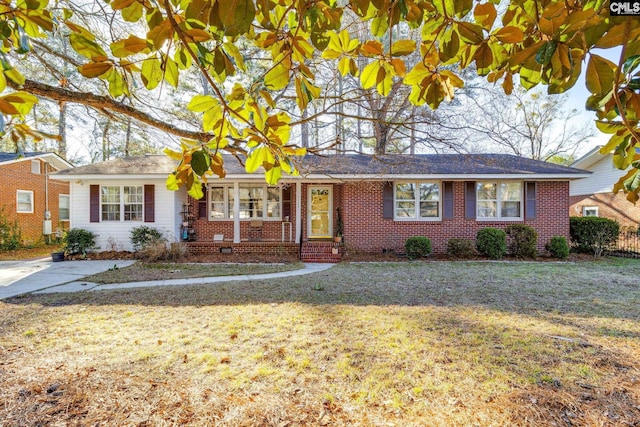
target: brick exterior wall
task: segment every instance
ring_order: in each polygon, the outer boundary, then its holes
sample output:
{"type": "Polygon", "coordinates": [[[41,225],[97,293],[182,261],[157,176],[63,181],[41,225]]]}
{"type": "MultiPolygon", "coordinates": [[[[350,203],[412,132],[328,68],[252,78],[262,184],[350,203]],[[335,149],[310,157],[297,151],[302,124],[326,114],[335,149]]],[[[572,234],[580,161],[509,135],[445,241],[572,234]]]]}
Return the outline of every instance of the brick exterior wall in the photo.
{"type": "Polygon", "coordinates": [[[583,216],[583,207],[598,207],[598,216],[615,220],[624,226],[628,226],[637,227],[640,223],[640,206],[632,203],[627,200],[625,194],[621,192],[617,194],[612,193],[599,193],[590,195],[570,196],[570,203],[569,216],[583,216]]]}
{"type": "MultiPolygon", "coordinates": [[[[45,212],[45,165],[49,173],[57,171],[52,166],[38,159],[27,158],[21,161],[0,165],[0,177],[2,177],[2,184],[0,188],[0,203],[7,218],[11,223],[16,219],[21,232],[23,244],[31,244],[43,241],[43,224],[45,212]],[[17,213],[17,190],[33,191],[33,213],[17,213]],[[31,169],[32,160],[40,162],[40,174],[32,174],[31,169]]],[[[60,181],[49,177],[48,187],[49,193],[48,198],[53,234],[58,228],[68,229],[69,221],[59,221],[59,211],[58,207],[60,194],[70,194],[68,182],[60,181]]]]}
{"type": "MultiPolygon", "coordinates": [[[[545,243],[553,236],[569,237],[569,182],[537,182],[536,201],[536,218],[519,221],[481,221],[465,219],[465,207],[464,182],[453,182],[454,194],[454,219],[435,221],[395,221],[391,219],[383,219],[383,182],[355,182],[336,184],[317,184],[333,187],[333,229],[335,233],[337,208],[341,206],[344,231],[344,243],[348,249],[364,252],[378,253],[386,249],[403,250],[405,240],[409,237],[420,235],[429,237],[432,241],[434,253],[445,253],[447,242],[450,238],[465,238],[475,240],[478,230],[487,227],[503,228],[513,223],[523,223],[531,226],[538,232],[538,249],[543,252],[545,243]]],[[[197,243],[189,245],[198,253],[217,252],[221,246],[230,246],[233,239],[233,221],[210,221],[206,218],[200,218],[195,221],[196,238],[198,242],[207,242],[201,248],[197,243]],[[225,242],[212,244],[214,234],[224,234],[225,242]]],[[[241,221],[241,242],[234,251],[272,254],[276,247],[296,248],[296,245],[289,246],[280,244],[282,230],[280,221],[264,221],[262,242],[247,242],[249,235],[249,221],[241,221]]],[[[306,184],[302,186],[302,212],[301,225],[303,242],[308,241],[308,190],[313,184],[306,184]]],[[[295,187],[293,187],[291,217],[292,229],[295,235],[295,187]]]]}
{"type": "Polygon", "coordinates": [[[347,247],[364,252],[380,253],[384,249],[403,250],[405,240],[409,237],[418,235],[430,237],[434,253],[445,253],[447,242],[450,238],[465,238],[474,240],[479,229],[487,227],[503,228],[510,224],[523,223],[531,226],[538,232],[538,249],[542,251],[546,242],[554,235],[569,237],[569,218],[566,213],[569,206],[569,182],[537,182],[537,207],[536,218],[532,220],[491,222],[465,219],[464,202],[464,182],[454,182],[454,219],[437,221],[395,221],[391,219],[383,219],[382,191],[383,183],[365,182],[343,184],[343,203],[344,241],[347,247]]]}

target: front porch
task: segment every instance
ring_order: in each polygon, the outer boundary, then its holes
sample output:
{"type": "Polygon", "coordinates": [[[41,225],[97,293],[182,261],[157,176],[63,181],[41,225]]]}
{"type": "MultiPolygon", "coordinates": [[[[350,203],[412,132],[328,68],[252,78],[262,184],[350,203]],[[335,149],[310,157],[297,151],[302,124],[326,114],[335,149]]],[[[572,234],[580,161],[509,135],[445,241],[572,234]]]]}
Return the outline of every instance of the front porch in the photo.
{"type": "Polygon", "coordinates": [[[195,241],[191,242],[186,242],[189,254],[196,256],[218,255],[228,257],[231,262],[236,255],[253,255],[257,257],[273,257],[274,261],[294,257],[304,262],[325,263],[336,263],[341,260],[344,249],[343,243],[338,243],[327,241],[316,241],[304,242],[301,244],[286,242],[268,242],[248,241],[237,243],[221,241],[217,242],[206,241],[195,241]]]}

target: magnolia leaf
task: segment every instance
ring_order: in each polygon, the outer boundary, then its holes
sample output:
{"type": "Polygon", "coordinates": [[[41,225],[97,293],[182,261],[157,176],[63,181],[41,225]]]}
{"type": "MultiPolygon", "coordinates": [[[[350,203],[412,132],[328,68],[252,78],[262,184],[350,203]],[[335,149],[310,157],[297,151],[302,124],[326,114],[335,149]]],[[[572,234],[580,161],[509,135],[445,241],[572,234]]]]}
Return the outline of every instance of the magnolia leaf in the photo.
{"type": "Polygon", "coordinates": [[[408,55],[412,53],[416,50],[416,45],[415,41],[411,40],[401,40],[394,42],[391,48],[391,56],[404,56],[408,55]]]}
{"type": "Polygon", "coordinates": [[[265,171],[265,178],[268,184],[273,186],[278,184],[279,180],[281,179],[282,173],[282,168],[279,166],[275,166],[275,165],[265,171]]]}
{"type": "Polygon", "coordinates": [[[271,90],[277,90],[284,89],[289,83],[289,73],[290,69],[285,65],[282,62],[277,64],[266,73],[264,79],[264,83],[267,88],[271,90]]]}
{"type": "MultiPolygon", "coordinates": [[[[17,110],[17,113],[24,116],[29,113],[35,104],[38,103],[38,98],[31,94],[21,91],[19,91],[0,97],[0,99],[7,102],[12,105],[15,110],[17,110]]],[[[11,114],[17,114],[15,113],[8,113],[11,114]]]]}
{"type": "Polygon", "coordinates": [[[124,21],[129,22],[137,22],[142,16],[144,10],[142,2],[138,1],[135,1],[121,11],[124,21]]]}
{"type": "Polygon", "coordinates": [[[4,75],[12,81],[20,86],[24,84],[26,80],[23,74],[20,73],[17,69],[13,68],[4,71],[4,75]]]}
{"type": "Polygon", "coordinates": [[[193,199],[198,200],[202,199],[204,196],[204,192],[202,191],[202,187],[201,183],[197,177],[197,176],[193,174],[188,174],[188,180],[187,185],[189,186],[188,193],[193,199]]]}
{"type": "Polygon", "coordinates": [[[474,10],[474,19],[476,23],[482,26],[482,28],[488,31],[490,30],[497,16],[497,13],[495,7],[492,3],[477,4],[474,10]]]}
{"type": "Polygon", "coordinates": [[[19,112],[15,106],[1,98],[0,99],[0,111],[2,114],[11,115],[17,115],[20,113],[19,112]]]}
{"type": "Polygon", "coordinates": [[[211,160],[208,154],[200,150],[201,151],[196,151],[192,153],[191,166],[193,170],[197,175],[201,176],[205,174],[209,169],[211,164],[211,160]]]}
{"type": "Polygon", "coordinates": [[[225,0],[217,2],[219,18],[225,29],[225,34],[228,36],[234,36],[246,33],[249,29],[256,15],[256,10],[253,0],[225,0]]]}
{"type": "Polygon", "coordinates": [[[616,64],[607,59],[595,54],[591,54],[587,67],[585,81],[587,88],[592,94],[599,95],[605,94],[611,91],[615,77],[617,67],[616,64]]]}
{"type": "Polygon", "coordinates": [[[197,112],[203,112],[216,107],[219,107],[220,105],[218,100],[209,95],[195,95],[191,100],[187,106],[190,111],[197,112]]]}
{"type": "Polygon", "coordinates": [[[114,56],[121,58],[129,56],[135,54],[143,52],[144,53],[148,53],[149,47],[147,40],[142,39],[132,35],[131,35],[126,39],[115,42],[110,45],[111,50],[114,56]]]}
{"type": "Polygon", "coordinates": [[[377,81],[379,71],[381,67],[380,61],[374,61],[363,68],[360,78],[360,80],[363,88],[366,89],[370,88],[378,84],[378,79],[377,81]]]}
{"type": "Polygon", "coordinates": [[[258,146],[251,150],[248,154],[245,165],[245,169],[247,173],[252,173],[256,171],[266,161],[268,157],[267,152],[268,152],[268,148],[264,146],[258,146]]]}
{"type": "Polygon", "coordinates": [[[165,57],[164,68],[164,79],[172,86],[177,88],[178,86],[179,73],[177,64],[169,57],[165,57]]]}
{"type": "Polygon", "coordinates": [[[492,34],[501,42],[504,43],[519,43],[523,41],[524,35],[523,31],[519,28],[512,26],[508,26],[501,28],[492,34]]]}
{"type": "Polygon", "coordinates": [[[154,89],[159,84],[163,77],[163,72],[161,68],[161,62],[157,57],[153,56],[144,60],[141,70],[141,78],[146,88],[150,90],[154,89]]]}
{"type": "Polygon", "coordinates": [[[112,69],[113,65],[111,62],[98,62],[96,63],[88,63],[83,65],[79,67],[79,71],[84,77],[91,78],[99,77],[112,69]]]}
{"type": "Polygon", "coordinates": [[[175,191],[179,190],[180,186],[176,177],[176,173],[172,173],[170,174],[169,174],[166,180],[166,186],[167,190],[174,191],[175,191]]]}
{"type": "Polygon", "coordinates": [[[163,153],[174,160],[181,161],[183,158],[182,153],[174,151],[169,148],[165,148],[161,151],[163,151],[163,153]]]}
{"type": "Polygon", "coordinates": [[[73,32],[69,36],[69,41],[73,49],[79,54],[89,59],[93,59],[97,57],[105,57],[107,56],[104,50],[92,39],[80,33],[73,32]]]}

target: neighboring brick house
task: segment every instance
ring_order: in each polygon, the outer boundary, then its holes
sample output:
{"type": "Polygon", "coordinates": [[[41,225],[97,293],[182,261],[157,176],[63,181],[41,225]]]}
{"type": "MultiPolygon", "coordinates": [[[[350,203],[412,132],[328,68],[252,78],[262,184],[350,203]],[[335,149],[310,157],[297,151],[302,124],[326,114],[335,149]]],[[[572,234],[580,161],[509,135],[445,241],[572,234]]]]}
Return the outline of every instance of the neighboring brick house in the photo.
{"type": "Polygon", "coordinates": [[[50,174],[64,169],[73,168],[71,164],[54,153],[0,153],[0,175],[2,182],[0,189],[0,206],[3,214],[11,224],[16,220],[20,230],[23,244],[39,243],[58,229],[67,229],[69,222],[69,209],[70,203],[69,183],[55,179],[50,174]]]}
{"type": "Polygon", "coordinates": [[[640,206],[629,202],[623,192],[613,194],[613,185],[627,172],[618,169],[613,165],[612,154],[599,154],[600,147],[595,148],[572,164],[571,166],[592,172],[588,177],[573,181],[570,185],[570,203],[569,216],[594,216],[608,218],[616,220],[622,225],[636,228],[640,223],[640,206]]]}
{"type": "Polygon", "coordinates": [[[554,235],[569,237],[569,181],[589,176],[581,170],[509,155],[455,155],[342,155],[323,157],[310,155],[299,161],[300,176],[284,176],[278,186],[268,187],[261,173],[247,174],[237,160],[230,156],[225,157],[226,176],[223,180],[211,178],[205,187],[203,200],[192,200],[183,190],[172,192],[165,189],[166,176],[174,170],[175,163],[165,156],[148,156],[119,159],[59,172],[56,177],[71,181],[72,206],[71,225],[95,232],[102,249],[117,247],[129,249],[129,232],[133,227],[145,224],[161,229],[172,240],[186,240],[193,252],[206,253],[218,252],[300,253],[303,259],[337,260],[343,247],[364,252],[401,251],[407,237],[421,235],[432,238],[434,253],[444,253],[449,238],[475,238],[478,230],[488,226],[503,228],[508,224],[519,223],[531,225],[539,234],[539,250],[554,235]],[[344,238],[341,244],[331,242],[338,229],[338,221],[344,238]]]}

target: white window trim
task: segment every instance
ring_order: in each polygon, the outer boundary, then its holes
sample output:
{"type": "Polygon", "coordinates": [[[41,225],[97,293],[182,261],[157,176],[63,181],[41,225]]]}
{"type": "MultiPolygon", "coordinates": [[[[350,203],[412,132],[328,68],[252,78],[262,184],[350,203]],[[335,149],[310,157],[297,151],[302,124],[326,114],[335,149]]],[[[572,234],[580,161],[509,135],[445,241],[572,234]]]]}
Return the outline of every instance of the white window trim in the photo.
{"type": "Polygon", "coordinates": [[[66,222],[70,221],[71,206],[70,203],[70,195],[68,194],[59,194],[58,214],[58,217],[60,221],[64,221],[66,222]],[[66,197],[69,202],[68,205],[69,217],[65,219],[60,218],[60,213],[61,209],[60,208],[60,201],[62,197],[66,197]]]}
{"type": "Polygon", "coordinates": [[[599,217],[599,210],[597,206],[583,206],[583,213],[582,211],[583,217],[591,216],[592,217],[599,217]],[[593,210],[595,211],[595,215],[587,215],[587,211],[589,210],[593,210]]]}
{"type": "MultiPolygon", "coordinates": [[[[208,220],[213,222],[228,221],[233,221],[236,219],[230,217],[229,204],[229,191],[233,191],[236,201],[240,195],[235,193],[235,188],[234,184],[211,184],[207,189],[207,214],[208,220]],[[215,218],[211,216],[211,205],[212,201],[211,196],[211,190],[214,188],[223,188],[224,217],[220,218],[215,218]]],[[[249,182],[239,182],[238,192],[241,187],[263,187],[263,213],[262,218],[239,218],[240,221],[245,222],[254,220],[273,221],[273,222],[282,221],[282,188],[278,186],[270,186],[266,184],[256,184],[249,182]],[[280,215],[277,217],[267,217],[268,190],[266,189],[276,187],[279,191],[280,215]]]]}
{"type": "Polygon", "coordinates": [[[431,181],[427,180],[409,181],[404,180],[402,181],[393,181],[393,205],[394,221],[407,222],[433,222],[442,221],[442,195],[443,187],[441,181],[431,181]],[[419,186],[421,183],[436,184],[438,185],[438,217],[419,217],[420,209],[420,201],[419,186]],[[396,189],[398,184],[407,184],[407,183],[416,185],[416,192],[414,201],[415,203],[415,217],[409,218],[397,216],[397,206],[396,189]]]}
{"type": "Polygon", "coordinates": [[[100,222],[113,223],[143,223],[145,215],[144,190],[144,185],[101,185],[100,188],[100,222]],[[125,212],[124,208],[125,204],[124,187],[142,187],[142,208],[141,219],[137,220],[124,220],[125,212]],[[102,187],[119,187],[119,212],[120,218],[117,220],[107,220],[103,219],[102,214],[103,201],[102,200],[102,187]]]}
{"type": "MultiPolygon", "coordinates": [[[[517,181],[500,180],[496,181],[476,181],[476,220],[484,222],[516,222],[524,220],[524,188],[525,186],[523,181],[517,181]],[[520,183],[521,187],[519,203],[520,203],[520,213],[518,217],[502,217],[501,198],[501,183],[520,183]],[[479,207],[479,202],[477,184],[480,183],[496,183],[496,193],[497,213],[496,217],[481,217],[478,215],[479,207]]],[[[485,201],[489,199],[481,199],[485,201]]]]}
{"type": "Polygon", "coordinates": [[[16,195],[16,212],[19,213],[30,214],[34,213],[34,192],[29,190],[17,190],[16,195]],[[19,210],[19,196],[21,193],[24,194],[29,194],[30,202],[30,209],[29,211],[19,210]]]}

